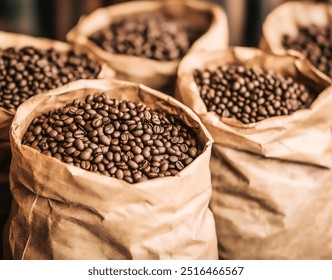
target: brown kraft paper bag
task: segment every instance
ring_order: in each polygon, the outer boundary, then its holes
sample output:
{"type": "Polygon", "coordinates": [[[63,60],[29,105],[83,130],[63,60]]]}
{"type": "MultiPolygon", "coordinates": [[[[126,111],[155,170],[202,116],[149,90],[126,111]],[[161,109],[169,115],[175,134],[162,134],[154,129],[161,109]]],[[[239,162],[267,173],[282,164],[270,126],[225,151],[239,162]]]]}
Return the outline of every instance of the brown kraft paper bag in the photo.
{"type": "Polygon", "coordinates": [[[278,56],[264,53],[256,49],[238,47],[219,52],[195,54],[184,59],[180,66],[178,74],[178,96],[185,104],[196,112],[215,140],[210,167],[211,168],[213,192],[210,206],[215,218],[219,249],[219,258],[224,259],[332,259],[332,235],[329,227],[332,222],[332,142],[331,127],[332,89],[328,80],[323,79],[315,73],[305,60],[288,56],[278,56]],[[192,73],[194,69],[208,68],[213,69],[221,65],[229,64],[239,62],[247,66],[258,67],[292,77],[306,85],[313,93],[320,94],[308,109],[300,110],[289,116],[281,116],[246,125],[234,119],[221,118],[212,112],[208,112],[195,84],[192,73]]]}
{"type": "MultiPolygon", "coordinates": [[[[4,108],[0,108],[0,240],[2,240],[2,235],[3,227],[8,215],[11,195],[10,194],[8,182],[10,159],[9,129],[12,121],[15,114],[15,110],[8,110],[4,108]]],[[[67,52],[72,47],[68,44],[63,42],[50,40],[43,38],[38,38],[25,35],[4,32],[0,32],[0,49],[12,47],[19,48],[30,46],[44,50],[49,48],[53,48],[61,52],[67,52]]],[[[103,78],[114,77],[114,72],[112,69],[91,53],[90,53],[85,48],[84,51],[88,54],[90,58],[96,61],[100,61],[102,68],[98,78],[103,78]]],[[[0,245],[0,259],[2,254],[2,250],[0,245]]]]}
{"type": "MultiPolygon", "coordinates": [[[[320,26],[332,26],[332,4],[316,3],[305,1],[298,1],[296,2],[288,2],[279,6],[270,13],[263,22],[262,31],[259,46],[263,51],[268,51],[276,54],[283,55],[287,54],[299,57],[305,57],[302,53],[297,50],[291,49],[285,49],[282,43],[283,35],[288,35],[291,37],[296,37],[298,33],[298,26],[308,26],[312,24],[320,26]]],[[[326,74],[322,72],[312,64],[309,66],[319,75],[323,75],[324,78],[329,78],[326,74]]]]}
{"type": "Polygon", "coordinates": [[[118,18],[141,13],[150,13],[162,11],[181,20],[184,19],[189,22],[191,27],[204,30],[203,35],[196,40],[190,48],[189,52],[194,52],[200,50],[210,51],[226,47],[228,44],[228,25],[226,15],[222,9],[217,5],[211,3],[188,0],[182,1],[135,1],[131,2],[98,9],[89,15],[81,17],[78,23],[67,35],[67,40],[76,44],[87,47],[99,57],[108,62],[116,72],[117,78],[131,81],[141,83],[159,90],[166,90],[169,94],[173,95],[177,69],[179,61],[159,61],[151,59],[129,55],[113,54],[107,52],[98,46],[89,39],[89,36],[101,29],[110,25],[113,20],[118,18]]]}
{"type": "Polygon", "coordinates": [[[13,203],[9,224],[9,243],[14,259],[217,259],[217,242],[213,215],[208,207],[212,191],[209,165],[212,143],[212,138],[195,114],[188,108],[173,98],[144,86],[122,81],[89,81],[84,80],[71,84],[65,89],[56,90],[46,95],[41,95],[31,98],[19,108],[12,125],[11,134],[11,143],[13,152],[10,178],[13,203]],[[197,137],[205,146],[202,154],[176,176],[152,179],[144,182],[132,184],[69,165],[44,155],[21,143],[22,138],[33,118],[42,113],[62,106],[77,98],[82,101],[86,95],[103,92],[113,98],[143,103],[154,109],[162,109],[179,117],[183,122],[197,131],[197,137]]]}

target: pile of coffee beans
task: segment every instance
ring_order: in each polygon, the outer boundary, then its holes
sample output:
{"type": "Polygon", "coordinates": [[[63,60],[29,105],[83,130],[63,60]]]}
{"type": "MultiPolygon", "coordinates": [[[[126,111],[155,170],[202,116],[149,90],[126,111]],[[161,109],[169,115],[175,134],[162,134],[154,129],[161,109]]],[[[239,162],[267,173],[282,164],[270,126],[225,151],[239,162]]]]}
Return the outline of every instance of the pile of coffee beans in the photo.
{"type": "Polygon", "coordinates": [[[206,69],[201,71],[196,69],[193,74],[201,96],[208,110],[216,112],[219,115],[226,118],[236,118],[245,124],[257,122],[267,118],[275,116],[288,115],[299,109],[309,107],[313,100],[307,88],[290,77],[286,77],[270,71],[266,72],[258,68],[246,67],[242,65],[233,64],[219,67],[213,71],[206,69]]]}
{"type": "Polygon", "coordinates": [[[177,60],[183,57],[189,49],[192,44],[199,36],[198,31],[193,30],[189,25],[177,19],[174,19],[164,13],[145,13],[115,20],[111,25],[93,34],[90,39],[106,51],[112,53],[129,55],[149,58],[161,61],[168,61],[177,60]]]}
{"type": "Polygon", "coordinates": [[[14,109],[33,95],[52,89],[56,88],[75,80],[82,79],[96,78],[101,70],[101,66],[97,63],[91,60],[86,54],[73,50],[66,52],[59,52],[52,48],[46,50],[42,50],[29,46],[18,49],[12,48],[0,49],[0,108],[10,109],[14,109]]]}
{"type": "Polygon", "coordinates": [[[294,38],[288,35],[284,35],[282,41],[283,46],[287,49],[292,49],[297,50],[304,54],[313,65],[328,76],[332,78],[332,30],[331,26],[322,27],[313,24],[308,26],[300,26],[298,35],[294,38]]]}
{"type": "Polygon", "coordinates": [[[202,152],[202,148],[195,136],[194,132],[180,121],[162,111],[151,110],[143,104],[126,101],[121,101],[109,98],[105,93],[86,96],[85,103],[77,100],[63,107],[35,118],[25,134],[22,143],[31,147],[47,155],[89,171],[94,171],[109,176],[124,180],[130,183],[139,182],[158,177],[171,176],[175,175],[189,164],[202,152]]]}

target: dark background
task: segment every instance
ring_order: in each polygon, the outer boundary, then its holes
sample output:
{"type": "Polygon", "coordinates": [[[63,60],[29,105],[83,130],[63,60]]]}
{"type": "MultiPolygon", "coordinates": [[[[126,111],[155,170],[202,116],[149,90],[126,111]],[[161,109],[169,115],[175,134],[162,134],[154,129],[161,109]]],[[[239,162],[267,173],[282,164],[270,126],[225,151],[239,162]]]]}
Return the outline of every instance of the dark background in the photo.
{"type": "MultiPolygon", "coordinates": [[[[65,40],[65,35],[77,22],[80,16],[89,13],[99,7],[112,5],[117,3],[128,2],[121,0],[74,0],[0,0],[0,30],[11,32],[21,33],[61,40],[65,40]]],[[[275,7],[286,1],[284,0],[210,0],[222,6],[225,10],[228,17],[230,33],[230,41],[231,45],[253,46],[257,46],[261,30],[261,25],[266,15],[275,7]]],[[[322,0],[314,2],[328,2],[332,3],[332,0],[322,0]]]]}

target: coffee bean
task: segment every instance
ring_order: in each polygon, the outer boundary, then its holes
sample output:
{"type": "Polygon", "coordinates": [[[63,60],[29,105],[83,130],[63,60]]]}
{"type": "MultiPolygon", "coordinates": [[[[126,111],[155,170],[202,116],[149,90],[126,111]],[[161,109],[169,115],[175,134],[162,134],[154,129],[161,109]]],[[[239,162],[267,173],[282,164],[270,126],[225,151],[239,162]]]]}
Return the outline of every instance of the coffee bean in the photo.
{"type": "Polygon", "coordinates": [[[77,150],[82,151],[84,150],[84,144],[82,140],[78,139],[77,138],[74,142],[74,146],[77,150]]]}
{"type": "Polygon", "coordinates": [[[185,144],[181,144],[180,147],[181,152],[186,153],[188,150],[188,146],[185,144]]]}
{"type": "Polygon", "coordinates": [[[142,130],[135,130],[132,134],[137,137],[142,136],[144,133],[144,131],[142,130]]]}
{"type": "Polygon", "coordinates": [[[163,160],[164,156],[162,155],[155,155],[152,157],[152,161],[155,162],[159,162],[163,160]]]}
{"type": "Polygon", "coordinates": [[[267,110],[263,107],[259,107],[258,110],[258,114],[262,116],[264,116],[268,115],[268,114],[267,110]]]}
{"type": "Polygon", "coordinates": [[[175,163],[176,168],[179,170],[185,169],[184,168],[184,164],[183,166],[182,162],[178,161],[175,163]]]}
{"type": "MultiPolygon", "coordinates": [[[[152,13],[142,13],[112,20],[112,24],[92,34],[89,39],[107,52],[127,55],[138,56],[163,61],[167,61],[178,60],[185,55],[194,41],[202,34],[203,30],[194,29],[182,19],[174,18],[163,12],[152,13]]],[[[134,111],[135,108],[127,107],[134,111]]]]}
{"type": "Polygon", "coordinates": [[[65,152],[67,155],[72,155],[76,150],[76,148],[74,147],[70,147],[66,149],[65,152]]]}
{"type": "Polygon", "coordinates": [[[204,69],[202,70],[197,69],[193,71],[194,79],[198,87],[201,96],[208,110],[213,111],[224,118],[235,118],[246,124],[259,121],[277,115],[283,115],[290,114],[297,110],[309,107],[314,99],[314,94],[310,94],[307,88],[303,85],[296,82],[290,77],[284,77],[271,71],[267,72],[257,68],[247,67],[237,64],[232,64],[219,67],[215,70],[204,69]],[[224,88],[220,91],[215,89],[224,88]],[[223,97],[219,98],[218,94],[223,97]]]}
{"type": "Polygon", "coordinates": [[[124,175],[122,170],[121,169],[117,169],[116,174],[115,172],[115,177],[119,179],[123,179],[124,175]]]}
{"type": "MultiPolygon", "coordinates": [[[[96,78],[101,69],[100,65],[92,61],[87,55],[76,50],[71,50],[67,52],[59,52],[54,49],[41,50],[28,46],[20,49],[12,48],[0,49],[0,107],[7,109],[15,110],[18,106],[30,97],[36,94],[50,90],[61,86],[69,82],[77,80],[81,78],[96,78]],[[74,59],[80,61],[82,66],[80,66],[81,72],[77,66],[74,66],[69,62],[74,59]]],[[[67,116],[67,120],[62,120],[58,124],[62,126],[71,124],[74,120],[67,116]]],[[[72,111],[68,115],[73,117],[72,111]]]]}
{"type": "Polygon", "coordinates": [[[169,115],[162,111],[153,111],[141,104],[110,99],[104,94],[98,94],[91,96],[87,96],[84,102],[76,100],[64,107],[35,118],[32,122],[22,140],[23,143],[46,155],[54,157],[69,164],[94,172],[124,180],[129,183],[139,182],[157,177],[172,176],[189,164],[188,157],[192,160],[202,152],[200,145],[195,138],[195,133],[174,116],[169,115]],[[110,122],[103,122],[103,118],[107,118],[113,114],[115,115],[110,122]],[[131,125],[136,125],[130,133],[131,125]],[[132,112],[128,115],[129,106],[132,112]]]}
{"type": "Polygon", "coordinates": [[[80,139],[84,137],[85,136],[85,132],[81,130],[76,130],[75,132],[74,130],[74,135],[73,136],[78,139],[80,139]]]}
{"type": "Polygon", "coordinates": [[[144,156],[140,154],[139,155],[135,155],[134,157],[134,161],[139,164],[144,160],[144,156]]]}
{"type": "Polygon", "coordinates": [[[112,124],[108,124],[104,129],[105,134],[109,135],[113,133],[114,131],[114,126],[112,124]]]}
{"type": "Polygon", "coordinates": [[[328,76],[332,78],[332,30],[331,25],[325,26],[320,26],[313,24],[306,26],[298,26],[298,31],[297,35],[293,37],[289,35],[283,35],[282,40],[283,46],[287,49],[293,49],[299,51],[306,56],[311,63],[328,76]]]}
{"type": "Polygon", "coordinates": [[[81,167],[82,168],[88,170],[90,169],[91,165],[92,164],[88,161],[83,161],[80,163],[81,167]]]}
{"type": "Polygon", "coordinates": [[[142,149],[138,146],[133,146],[135,147],[132,147],[131,151],[132,151],[134,155],[138,155],[142,153],[142,149]]]}
{"type": "Polygon", "coordinates": [[[135,161],[131,160],[128,161],[128,166],[132,169],[138,169],[139,166],[138,165],[135,161]]]}
{"type": "Polygon", "coordinates": [[[86,150],[82,152],[79,157],[82,161],[86,161],[90,159],[91,155],[91,154],[90,150],[86,150]]]}
{"type": "Polygon", "coordinates": [[[155,142],[154,143],[155,147],[163,147],[163,144],[161,140],[157,139],[153,141],[155,142]]]}
{"type": "MultiPolygon", "coordinates": [[[[101,135],[100,137],[99,135],[99,139],[100,143],[104,144],[105,146],[109,146],[111,142],[109,138],[105,135],[101,135]]],[[[114,151],[119,151],[117,150],[116,150],[114,151]]]]}
{"type": "Polygon", "coordinates": [[[196,157],[198,152],[196,148],[197,147],[191,147],[188,151],[189,155],[193,158],[195,158],[196,157]]]}
{"type": "Polygon", "coordinates": [[[147,173],[147,177],[150,179],[152,179],[158,177],[158,174],[153,172],[149,173],[147,173]]]}
{"type": "Polygon", "coordinates": [[[173,163],[177,162],[178,161],[178,157],[176,156],[170,156],[169,159],[170,162],[173,163]]]}
{"type": "Polygon", "coordinates": [[[96,164],[101,163],[103,159],[103,155],[101,154],[97,155],[93,160],[94,163],[96,164]]]}
{"type": "Polygon", "coordinates": [[[37,136],[41,133],[42,129],[42,127],[38,125],[38,126],[35,127],[34,131],[34,135],[37,136]]]}
{"type": "Polygon", "coordinates": [[[92,127],[97,128],[102,125],[103,121],[102,123],[102,118],[98,118],[98,117],[94,119],[91,123],[92,127]]]}

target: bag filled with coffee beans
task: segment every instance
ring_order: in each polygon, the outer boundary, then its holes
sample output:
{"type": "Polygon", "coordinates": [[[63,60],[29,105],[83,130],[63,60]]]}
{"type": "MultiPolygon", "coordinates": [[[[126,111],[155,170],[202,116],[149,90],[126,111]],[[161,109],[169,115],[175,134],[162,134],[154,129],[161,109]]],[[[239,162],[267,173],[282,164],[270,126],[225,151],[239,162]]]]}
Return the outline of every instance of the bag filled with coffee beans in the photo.
{"type": "Polygon", "coordinates": [[[302,1],[300,2],[291,2],[281,5],[272,11],[266,18],[262,27],[262,34],[260,42],[260,48],[265,51],[270,51],[276,54],[288,54],[296,56],[303,56],[307,58],[313,66],[313,70],[326,76],[332,78],[332,4],[316,3],[302,1]]]}
{"type": "Polygon", "coordinates": [[[102,63],[101,60],[91,53],[74,49],[68,44],[62,42],[49,40],[42,38],[36,38],[24,35],[0,32],[0,143],[0,238],[1,240],[2,227],[8,214],[10,202],[10,195],[8,182],[10,159],[9,128],[18,106],[32,96],[64,85],[75,80],[93,78],[91,79],[114,77],[114,72],[106,63],[102,63]]]}
{"type": "Polygon", "coordinates": [[[332,222],[332,140],[331,132],[332,122],[330,113],[332,106],[332,91],[328,79],[324,79],[314,72],[306,60],[289,56],[280,56],[264,53],[257,49],[237,47],[218,52],[194,54],[185,58],[180,65],[178,75],[178,92],[180,99],[197,113],[214,139],[211,165],[213,193],[210,206],[215,218],[219,249],[219,258],[224,259],[329,259],[332,255],[332,235],[329,229],[332,222]]]}
{"type": "Polygon", "coordinates": [[[117,73],[117,78],[142,83],[153,88],[165,91],[170,94],[174,94],[176,75],[178,63],[186,53],[201,50],[215,50],[228,46],[228,28],[226,15],[218,5],[190,0],[182,1],[136,1],[128,3],[114,5],[106,8],[100,8],[89,15],[82,17],[77,25],[67,35],[67,40],[74,43],[88,48],[101,58],[108,62],[117,73]]]}
{"type": "Polygon", "coordinates": [[[9,243],[14,259],[217,259],[217,242],[213,215],[208,207],[212,191],[209,165],[212,143],[212,138],[195,114],[188,108],[173,98],[144,86],[122,81],[78,81],[65,88],[31,98],[19,108],[13,122],[11,132],[12,161],[10,178],[13,203],[9,224],[9,243]]]}

